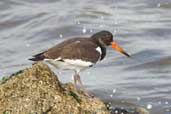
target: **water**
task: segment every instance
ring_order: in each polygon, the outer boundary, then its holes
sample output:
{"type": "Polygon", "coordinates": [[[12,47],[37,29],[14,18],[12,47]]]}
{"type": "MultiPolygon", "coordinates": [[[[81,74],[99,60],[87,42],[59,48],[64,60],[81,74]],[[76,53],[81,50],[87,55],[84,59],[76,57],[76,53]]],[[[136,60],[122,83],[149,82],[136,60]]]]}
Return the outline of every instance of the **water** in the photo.
{"type": "MultiPolygon", "coordinates": [[[[85,83],[87,89],[104,100],[105,101],[110,102],[116,106],[142,106],[148,109],[153,114],[171,114],[171,37],[171,0],[107,0],[82,0],[81,2],[77,0],[1,0],[0,2],[0,58],[0,76],[10,75],[20,69],[31,66],[31,62],[27,60],[29,58],[33,55],[47,49],[64,40],[76,36],[88,36],[100,30],[109,30],[114,34],[115,38],[114,38],[126,51],[132,55],[131,59],[127,58],[109,47],[108,49],[107,56],[103,61],[94,68],[87,70],[81,74],[83,82],[85,83]]],[[[58,70],[54,71],[59,75],[59,79],[64,82],[71,81],[71,72],[67,72],[58,70]]]]}

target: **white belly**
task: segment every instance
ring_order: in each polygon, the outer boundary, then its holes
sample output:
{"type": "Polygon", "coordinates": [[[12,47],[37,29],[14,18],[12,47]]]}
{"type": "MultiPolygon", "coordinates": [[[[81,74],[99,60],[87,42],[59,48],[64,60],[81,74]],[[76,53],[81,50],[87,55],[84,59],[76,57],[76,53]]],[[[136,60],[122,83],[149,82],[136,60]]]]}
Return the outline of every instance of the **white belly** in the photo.
{"type": "Polygon", "coordinates": [[[87,68],[88,68],[93,65],[93,63],[79,60],[74,60],[66,59],[63,61],[54,60],[50,59],[48,59],[44,60],[57,68],[67,70],[75,70],[77,73],[87,68]]]}

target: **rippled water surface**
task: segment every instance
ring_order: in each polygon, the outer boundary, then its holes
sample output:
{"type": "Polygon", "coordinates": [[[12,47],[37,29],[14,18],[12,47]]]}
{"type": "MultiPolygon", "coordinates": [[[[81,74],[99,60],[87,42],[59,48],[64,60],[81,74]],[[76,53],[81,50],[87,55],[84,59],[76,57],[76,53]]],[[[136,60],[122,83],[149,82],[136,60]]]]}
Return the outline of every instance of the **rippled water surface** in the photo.
{"type": "MultiPolygon", "coordinates": [[[[132,55],[131,59],[127,58],[109,47],[108,49],[107,56],[101,63],[96,65],[95,68],[89,69],[82,73],[81,75],[86,88],[104,100],[120,106],[129,106],[140,105],[151,109],[147,109],[153,114],[171,114],[171,0],[80,0],[4,0],[0,0],[0,58],[0,76],[10,75],[20,69],[30,66],[32,62],[26,60],[33,55],[47,49],[64,40],[76,36],[89,36],[98,31],[103,30],[109,30],[114,34],[115,38],[114,38],[126,51],[132,55]]],[[[72,72],[68,72],[59,70],[54,71],[59,75],[59,79],[65,82],[71,81],[72,72]]]]}

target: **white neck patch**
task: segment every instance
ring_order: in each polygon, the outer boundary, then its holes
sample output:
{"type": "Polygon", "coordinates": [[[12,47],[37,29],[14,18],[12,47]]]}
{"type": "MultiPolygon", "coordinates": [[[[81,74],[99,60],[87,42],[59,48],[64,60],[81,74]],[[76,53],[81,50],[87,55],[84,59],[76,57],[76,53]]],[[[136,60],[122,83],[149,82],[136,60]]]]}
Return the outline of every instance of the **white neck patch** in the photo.
{"type": "Polygon", "coordinates": [[[100,47],[97,47],[96,50],[97,51],[100,53],[101,56],[102,52],[102,51],[100,47]]]}

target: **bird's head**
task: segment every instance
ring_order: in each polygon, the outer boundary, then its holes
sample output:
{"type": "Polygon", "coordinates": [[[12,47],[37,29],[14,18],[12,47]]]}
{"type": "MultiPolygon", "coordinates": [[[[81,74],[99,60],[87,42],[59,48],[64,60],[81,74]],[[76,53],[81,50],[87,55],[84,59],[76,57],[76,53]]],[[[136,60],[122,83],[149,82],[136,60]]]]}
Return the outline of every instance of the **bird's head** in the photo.
{"type": "Polygon", "coordinates": [[[116,50],[120,52],[128,57],[130,57],[130,55],[123,50],[113,39],[113,37],[112,33],[111,33],[108,31],[101,31],[97,33],[96,32],[93,36],[92,34],[92,38],[96,40],[96,42],[98,42],[101,46],[106,47],[106,46],[110,46],[116,50]]]}

